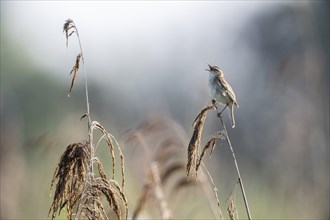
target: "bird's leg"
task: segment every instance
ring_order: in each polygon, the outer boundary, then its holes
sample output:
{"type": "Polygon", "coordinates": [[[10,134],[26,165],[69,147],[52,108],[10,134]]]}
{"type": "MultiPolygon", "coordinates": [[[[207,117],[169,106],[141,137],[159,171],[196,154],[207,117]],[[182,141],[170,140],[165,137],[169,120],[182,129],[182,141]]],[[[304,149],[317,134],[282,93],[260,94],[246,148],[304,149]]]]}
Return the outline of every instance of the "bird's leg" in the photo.
{"type": "Polygon", "coordinates": [[[221,111],[216,114],[218,115],[216,116],[221,117],[222,112],[228,107],[228,103],[221,111]]]}
{"type": "Polygon", "coordinates": [[[217,111],[217,115],[219,116],[219,113],[216,100],[214,99],[212,99],[212,105],[213,105],[215,110],[217,111]]]}
{"type": "Polygon", "coordinates": [[[217,105],[216,100],[212,99],[212,104],[215,110],[217,110],[218,113],[218,109],[217,105]]]}
{"type": "Polygon", "coordinates": [[[215,108],[218,109],[216,103],[216,102],[213,98],[212,100],[212,106],[213,104],[215,108]]]}

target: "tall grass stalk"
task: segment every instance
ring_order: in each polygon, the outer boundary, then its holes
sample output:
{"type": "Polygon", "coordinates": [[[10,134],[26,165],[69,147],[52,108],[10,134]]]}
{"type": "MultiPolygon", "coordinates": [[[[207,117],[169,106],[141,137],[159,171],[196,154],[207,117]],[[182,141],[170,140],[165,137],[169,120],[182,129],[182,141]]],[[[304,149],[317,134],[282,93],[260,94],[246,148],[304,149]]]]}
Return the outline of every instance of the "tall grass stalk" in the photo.
{"type": "Polygon", "coordinates": [[[87,141],[70,144],[62,155],[54,174],[51,185],[51,189],[57,180],[53,201],[48,214],[53,220],[66,206],[67,216],[68,219],[109,219],[109,213],[114,213],[118,219],[122,219],[122,208],[124,211],[126,220],[128,217],[128,204],[126,196],[124,192],[125,177],[124,166],[124,157],[122,153],[120,145],[113,135],[106,130],[98,121],[91,120],[88,90],[88,82],[84,56],[81,42],[78,30],[72,19],[67,19],[63,27],[66,37],[66,45],[68,46],[69,37],[76,33],[78,39],[80,52],[76,57],[76,61],[70,73],[73,74],[70,89],[68,94],[69,98],[73,89],[80,67],[80,60],[82,60],[85,82],[85,91],[87,112],[80,119],[87,117],[88,121],[88,139],[87,141]],[[107,178],[103,165],[95,155],[96,149],[100,144],[101,140],[105,141],[110,151],[112,162],[112,178],[107,178]],[[121,163],[121,176],[122,184],[120,186],[115,179],[115,171],[116,159],[115,146],[117,149],[121,163]],[[102,134],[95,147],[93,141],[93,136],[95,130],[102,134]],[[108,202],[109,208],[103,205],[104,200],[108,202]],[[94,172],[93,165],[95,164],[97,169],[94,172]]]}
{"type": "MultiPolygon", "coordinates": [[[[238,182],[240,186],[243,198],[248,219],[253,220],[252,219],[243,183],[235,154],[224,122],[223,121],[221,113],[218,112],[218,109],[214,100],[211,101],[213,102],[201,110],[201,111],[197,116],[193,123],[193,133],[190,141],[188,146],[188,150],[187,154],[188,158],[186,168],[186,174],[189,179],[191,171],[195,171],[195,175],[197,179],[198,170],[201,164],[202,164],[206,171],[207,171],[206,167],[202,161],[207,151],[211,148],[211,152],[210,154],[211,156],[214,148],[215,148],[217,140],[226,141],[230,149],[235,165],[236,170],[238,177],[238,182]],[[211,137],[205,145],[201,152],[201,139],[207,113],[210,110],[216,110],[221,121],[222,129],[218,131],[213,135],[211,137]]],[[[207,172],[212,184],[214,188],[214,191],[218,206],[220,215],[220,218],[222,218],[217,192],[217,189],[214,184],[210,173],[207,172]]],[[[229,205],[233,208],[234,203],[229,205]]],[[[234,211],[232,208],[229,210],[234,211]]]]}
{"type": "Polygon", "coordinates": [[[242,178],[241,177],[239,168],[235,154],[229,137],[228,134],[225,123],[224,123],[221,115],[219,115],[219,118],[221,122],[222,126],[224,130],[225,138],[227,142],[229,147],[232,154],[233,159],[235,164],[236,171],[238,176],[238,182],[240,186],[243,198],[246,211],[248,219],[251,220],[253,220],[252,219],[248,203],[247,198],[244,187],[242,178]]]}

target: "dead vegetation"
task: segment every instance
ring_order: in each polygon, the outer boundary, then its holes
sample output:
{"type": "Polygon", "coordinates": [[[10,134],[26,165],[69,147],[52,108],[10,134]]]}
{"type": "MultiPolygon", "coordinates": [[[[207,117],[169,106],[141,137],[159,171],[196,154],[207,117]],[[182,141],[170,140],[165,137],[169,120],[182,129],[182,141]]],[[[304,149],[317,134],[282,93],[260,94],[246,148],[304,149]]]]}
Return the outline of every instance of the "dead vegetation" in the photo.
{"type": "MultiPolygon", "coordinates": [[[[197,116],[193,124],[193,133],[188,146],[188,156],[186,168],[186,172],[187,178],[189,178],[191,169],[195,169],[195,176],[197,177],[199,167],[201,163],[203,164],[202,160],[204,157],[207,150],[212,146],[211,151],[211,155],[216,145],[216,140],[220,138],[221,142],[225,141],[229,147],[232,154],[236,169],[238,178],[238,183],[240,186],[248,219],[252,220],[243,184],[238,165],[231,142],[229,138],[227,130],[222,118],[222,110],[219,114],[216,102],[212,99],[212,103],[201,110],[201,111],[197,116]],[[222,128],[213,135],[210,138],[204,147],[200,154],[201,145],[201,141],[202,133],[205,122],[206,115],[209,110],[217,110],[217,115],[220,120],[222,128]]],[[[235,211],[233,200],[232,200],[227,209],[230,219],[235,219],[233,214],[235,211]]],[[[219,210],[220,208],[218,197],[217,194],[217,189],[212,179],[211,175],[208,171],[206,167],[204,166],[212,183],[214,187],[214,191],[218,204],[219,210]]]]}
{"type": "MultiPolygon", "coordinates": [[[[203,148],[201,147],[202,139],[202,133],[206,117],[209,110],[217,110],[216,103],[212,102],[211,104],[202,109],[194,121],[193,126],[193,133],[187,148],[187,143],[184,130],[174,121],[167,118],[152,117],[146,120],[134,129],[128,131],[125,135],[126,152],[133,152],[130,162],[133,172],[142,183],[140,192],[133,206],[131,218],[136,219],[140,218],[175,219],[178,211],[183,209],[172,206],[172,200],[177,197],[180,192],[192,192],[201,191],[206,200],[215,219],[223,219],[220,202],[218,196],[218,190],[209,171],[203,162],[208,150],[211,156],[218,142],[220,146],[224,141],[229,145],[236,165],[238,176],[238,183],[241,188],[249,219],[251,219],[242,182],[238,168],[237,163],[227,131],[220,114],[219,117],[223,127],[209,138],[203,148]],[[186,151],[188,156],[186,161],[184,156],[186,151]],[[193,170],[195,178],[190,178],[193,170]]],[[[129,219],[128,199],[124,190],[125,186],[125,161],[120,144],[112,134],[108,132],[100,122],[91,120],[89,106],[87,76],[84,64],[84,57],[77,27],[72,20],[68,18],[63,27],[66,37],[66,43],[68,47],[68,40],[73,34],[77,36],[80,48],[75,64],[69,75],[73,74],[68,96],[70,96],[81,68],[83,69],[85,78],[86,103],[87,111],[79,120],[87,118],[88,138],[84,141],[70,144],[63,153],[54,174],[51,184],[51,190],[55,187],[54,197],[48,215],[52,219],[61,214],[62,209],[66,211],[67,219],[129,219]],[[105,143],[109,151],[111,162],[111,177],[107,176],[103,165],[95,153],[105,143]],[[116,168],[120,160],[120,177],[116,177],[116,168]],[[95,132],[98,132],[100,137],[94,141],[95,132]]],[[[229,218],[234,220],[237,215],[235,200],[230,198],[227,210],[229,218]]],[[[190,212],[197,211],[193,207],[190,212]]],[[[182,198],[185,203],[186,198],[182,198]]]]}
{"type": "Polygon", "coordinates": [[[85,83],[87,112],[80,119],[87,117],[88,121],[87,127],[88,131],[88,140],[81,142],[70,144],[62,155],[54,174],[51,185],[51,191],[56,182],[54,197],[48,214],[53,220],[65,207],[67,215],[67,219],[110,219],[114,215],[117,219],[128,218],[128,204],[124,189],[125,180],[124,161],[124,157],[119,144],[112,134],[107,131],[99,122],[91,120],[89,108],[87,79],[87,75],[84,66],[84,59],[81,45],[77,27],[70,18],[65,23],[63,28],[66,35],[66,43],[68,47],[68,41],[70,36],[75,33],[78,38],[80,49],[80,53],[77,55],[75,64],[70,73],[74,75],[73,76],[68,96],[70,95],[76,80],[80,66],[80,60],[83,60],[83,67],[85,75],[85,83]],[[112,177],[108,178],[102,164],[99,159],[95,154],[97,149],[104,139],[109,150],[112,162],[112,177]],[[115,177],[116,161],[119,154],[121,171],[121,185],[119,185],[115,177]],[[94,136],[94,132],[100,132],[102,136],[98,140],[96,145],[93,141],[94,136]],[[94,165],[98,169],[95,173],[94,165]],[[105,206],[104,200],[108,202],[105,206]]]}
{"type": "MultiPolygon", "coordinates": [[[[132,163],[144,164],[144,170],[136,169],[133,171],[139,176],[144,176],[140,194],[135,205],[132,218],[137,220],[141,215],[144,220],[146,213],[150,218],[163,219],[175,219],[181,208],[175,207],[171,204],[177,199],[186,201],[185,194],[188,193],[195,193],[199,191],[204,195],[204,199],[209,202],[209,206],[214,218],[222,218],[222,214],[218,206],[220,204],[214,196],[213,198],[214,190],[213,185],[207,175],[202,175],[197,178],[186,179],[185,170],[186,169],[184,155],[186,149],[187,143],[184,131],[177,123],[170,119],[166,118],[151,117],[142,123],[135,129],[128,131],[126,139],[126,145],[128,150],[134,151],[134,158],[132,163]],[[180,192],[184,193],[179,199],[180,192]],[[154,212],[156,207],[159,212],[154,212]]],[[[188,210],[185,216],[189,216],[188,210]]],[[[190,210],[192,213],[194,210],[190,210]]]]}

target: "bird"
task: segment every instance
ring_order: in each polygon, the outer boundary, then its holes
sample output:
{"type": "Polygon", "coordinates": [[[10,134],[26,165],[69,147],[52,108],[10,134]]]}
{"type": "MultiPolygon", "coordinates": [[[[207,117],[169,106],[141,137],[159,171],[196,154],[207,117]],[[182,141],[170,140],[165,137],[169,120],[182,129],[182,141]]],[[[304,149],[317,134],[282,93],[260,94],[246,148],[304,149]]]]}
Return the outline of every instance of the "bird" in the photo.
{"type": "Polygon", "coordinates": [[[215,102],[216,103],[220,103],[226,106],[224,108],[221,112],[217,113],[220,118],[222,112],[228,107],[229,116],[231,119],[232,128],[236,127],[235,126],[234,111],[234,105],[238,108],[239,108],[234,91],[227,81],[225,80],[224,75],[221,69],[217,66],[212,66],[208,64],[209,68],[210,69],[205,69],[209,72],[208,79],[208,86],[209,92],[212,98],[215,102]]]}

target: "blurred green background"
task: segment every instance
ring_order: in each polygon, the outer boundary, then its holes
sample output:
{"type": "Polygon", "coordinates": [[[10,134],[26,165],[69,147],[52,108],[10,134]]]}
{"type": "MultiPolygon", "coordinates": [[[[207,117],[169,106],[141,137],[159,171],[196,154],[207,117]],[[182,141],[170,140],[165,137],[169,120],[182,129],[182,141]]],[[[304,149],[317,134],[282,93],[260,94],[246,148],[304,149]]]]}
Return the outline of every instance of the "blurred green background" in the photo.
{"type": "MultiPolygon", "coordinates": [[[[235,91],[240,108],[235,110],[236,128],[229,131],[240,167],[253,219],[329,219],[329,26],[329,1],[254,1],[162,2],[95,2],[1,1],[1,213],[1,219],[46,219],[52,199],[49,189],[52,176],[61,154],[70,143],[84,140],[87,136],[86,122],[79,120],[85,112],[85,104],[83,75],[80,71],[70,99],[67,95],[71,81],[69,74],[78,52],[78,45],[75,37],[71,38],[68,50],[65,45],[65,35],[62,31],[64,21],[69,18],[73,19],[79,30],[86,61],[92,118],[100,122],[125,145],[122,136],[128,130],[134,128],[150,116],[167,117],[183,128],[187,145],[192,132],[191,124],[201,108],[210,102],[207,87],[207,63],[220,66],[235,91]]],[[[229,150],[224,145],[217,148],[211,160],[207,159],[210,172],[215,177],[221,203],[225,202],[236,181],[234,165],[229,150]]],[[[131,212],[143,182],[143,176],[134,176],[134,166],[128,162],[126,166],[130,208],[131,212]]],[[[220,127],[214,112],[207,117],[203,142],[220,127]]],[[[240,220],[246,218],[238,190],[237,193],[240,220]]],[[[135,159],[123,145],[126,161],[135,159]]],[[[109,155],[99,150],[106,164],[111,164],[109,155]]],[[[191,217],[191,213],[186,216],[182,214],[173,217],[191,217]]],[[[229,123],[227,113],[224,120],[229,123]]]]}

